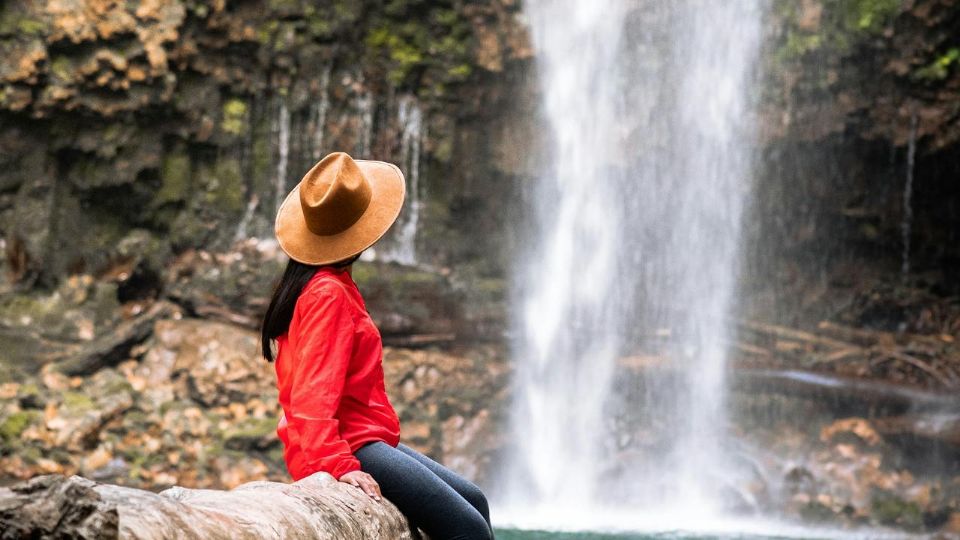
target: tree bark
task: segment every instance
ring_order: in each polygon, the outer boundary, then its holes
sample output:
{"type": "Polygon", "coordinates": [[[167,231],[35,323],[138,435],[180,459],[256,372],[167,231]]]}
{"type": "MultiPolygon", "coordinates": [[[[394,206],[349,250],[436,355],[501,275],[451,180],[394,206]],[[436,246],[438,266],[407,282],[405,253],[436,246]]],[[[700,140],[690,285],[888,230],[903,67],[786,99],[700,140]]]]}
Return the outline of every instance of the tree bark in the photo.
{"type": "Polygon", "coordinates": [[[263,481],[251,482],[226,491],[173,487],[159,494],[137,489],[94,482],[78,476],[51,475],[38,477],[8,488],[0,488],[0,539],[53,537],[62,538],[181,539],[254,539],[271,538],[299,540],[342,539],[418,539],[422,537],[410,528],[406,518],[387,500],[375,501],[355,487],[337,481],[329,474],[320,472],[291,484],[263,481]]]}

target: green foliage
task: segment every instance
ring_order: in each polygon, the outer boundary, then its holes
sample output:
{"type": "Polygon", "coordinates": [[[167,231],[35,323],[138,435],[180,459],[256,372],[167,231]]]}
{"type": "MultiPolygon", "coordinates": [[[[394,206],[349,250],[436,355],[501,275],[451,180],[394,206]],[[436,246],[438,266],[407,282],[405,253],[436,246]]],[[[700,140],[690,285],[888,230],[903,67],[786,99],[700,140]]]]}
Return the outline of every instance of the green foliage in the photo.
{"type": "Polygon", "coordinates": [[[472,72],[471,42],[472,31],[469,23],[450,2],[426,2],[422,0],[391,0],[379,12],[374,15],[364,40],[373,61],[382,60],[386,64],[388,80],[396,86],[420,86],[442,90],[446,84],[465,80],[472,72]]]}
{"type": "Polygon", "coordinates": [[[865,39],[880,33],[902,9],[902,0],[821,0],[822,11],[818,18],[802,11],[802,4],[793,0],[775,0],[773,14],[783,21],[785,31],[783,40],[774,57],[780,62],[796,60],[812,52],[825,52],[844,54],[865,39]]]}
{"type": "Polygon", "coordinates": [[[929,64],[917,70],[913,74],[913,78],[917,80],[932,81],[942,81],[948,77],[953,66],[955,66],[960,59],[960,48],[953,47],[929,64]]]}
{"type": "Polygon", "coordinates": [[[834,0],[843,11],[843,28],[849,32],[856,31],[871,33],[877,33],[901,8],[902,0],[834,0]]]}
{"type": "Polygon", "coordinates": [[[248,108],[246,102],[239,98],[231,98],[224,102],[223,107],[223,118],[221,126],[224,132],[234,135],[241,135],[247,130],[247,114],[248,108]]]}

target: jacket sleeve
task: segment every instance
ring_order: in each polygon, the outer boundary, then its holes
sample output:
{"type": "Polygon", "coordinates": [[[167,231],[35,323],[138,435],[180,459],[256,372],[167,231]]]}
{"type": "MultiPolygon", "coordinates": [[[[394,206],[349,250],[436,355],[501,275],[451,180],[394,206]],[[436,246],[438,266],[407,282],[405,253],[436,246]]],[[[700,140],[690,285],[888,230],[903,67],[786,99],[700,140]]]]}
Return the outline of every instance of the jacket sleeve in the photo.
{"type": "Polygon", "coordinates": [[[300,310],[299,345],[292,373],[290,404],[291,414],[287,421],[289,426],[296,431],[307,463],[311,470],[328,472],[338,480],[344,473],[360,469],[360,463],[352,453],[347,442],[339,436],[339,422],[335,417],[342,395],[353,348],[354,322],[346,304],[347,299],[329,290],[305,292],[303,305],[296,308],[300,310]]]}

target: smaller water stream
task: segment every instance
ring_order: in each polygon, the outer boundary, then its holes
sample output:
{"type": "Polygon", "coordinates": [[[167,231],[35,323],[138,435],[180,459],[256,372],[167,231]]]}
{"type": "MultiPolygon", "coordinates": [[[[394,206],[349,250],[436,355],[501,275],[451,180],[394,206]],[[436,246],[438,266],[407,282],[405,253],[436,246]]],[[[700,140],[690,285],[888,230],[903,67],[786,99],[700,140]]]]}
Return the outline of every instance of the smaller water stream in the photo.
{"type": "Polygon", "coordinates": [[[913,217],[912,199],[913,191],[918,116],[914,111],[911,116],[906,169],[906,175],[903,194],[903,216],[901,224],[902,246],[902,260],[901,273],[904,280],[908,277],[910,270],[910,250],[911,232],[913,217]]]}
{"type": "Polygon", "coordinates": [[[361,159],[369,159],[373,129],[373,110],[374,106],[372,92],[366,91],[358,96],[355,101],[354,107],[358,116],[360,121],[357,140],[356,153],[353,157],[361,159]]]}
{"type": "Polygon", "coordinates": [[[332,64],[327,64],[321,75],[320,86],[319,99],[314,102],[311,107],[311,116],[313,120],[312,147],[312,157],[314,162],[318,161],[327,153],[324,147],[325,131],[327,116],[330,106],[329,88],[332,66],[332,64]]]}
{"type": "Polygon", "coordinates": [[[289,153],[290,133],[290,113],[288,108],[284,99],[280,97],[279,104],[278,115],[276,121],[277,141],[278,155],[274,181],[275,193],[275,208],[279,208],[287,193],[287,174],[289,153]]]}
{"type": "Polygon", "coordinates": [[[377,258],[384,261],[396,262],[406,265],[413,265],[417,264],[416,247],[416,239],[422,205],[420,179],[421,142],[425,136],[421,106],[413,95],[405,95],[400,98],[398,104],[397,121],[400,131],[400,144],[399,165],[405,176],[407,187],[404,209],[377,253],[377,258]]]}

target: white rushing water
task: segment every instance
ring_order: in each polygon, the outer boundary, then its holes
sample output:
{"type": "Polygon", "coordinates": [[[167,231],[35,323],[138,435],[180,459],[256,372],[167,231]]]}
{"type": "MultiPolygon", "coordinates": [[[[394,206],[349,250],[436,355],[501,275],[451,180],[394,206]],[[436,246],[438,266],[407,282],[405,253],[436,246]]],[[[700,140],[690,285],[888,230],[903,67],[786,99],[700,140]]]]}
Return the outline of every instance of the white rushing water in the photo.
{"type": "Polygon", "coordinates": [[[313,120],[312,149],[312,157],[315,163],[319,161],[326,155],[327,151],[324,147],[327,116],[330,106],[330,94],[329,89],[332,67],[332,63],[328,63],[322,72],[319,85],[320,89],[318,99],[314,101],[311,107],[311,116],[313,120]]]}
{"type": "Polygon", "coordinates": [[[284,98],[280,96],[279,101],[278,115],[275,122],[277,137],[277,149],[278,153],[277,162],[274,180],[275,194],[275,208],[279,208],[287,194],[287,180],[289,153],[290,131],[290,113],[284,98]]]}
{"type": "Polygon", "coordinates": [[[679,521],[720,518],[722,493],[729,488],[724,450],[725,346],[737,279],[740,220],[751,187],[751,92],[760,37],[760,0],[593,0],[530,0],[524,4],[538,60],[549,154],[530,202],[534,224],[517,265],[514,293],[515,362],[516,370],[512,449],[495,506],[501,506],[503,519],[517,523],[547,523],[560,528],[619,511],[676,516],[679,521]],[[614,378],[620,357],[647,358],[643,382],[628,384],[614,378]]]}
{"type": "Polygon", "coordinates": [[[901,223],[902,252],[901,273],[903,279],[907,279],[910,272],[911,231],[913,218],[912,196],[913,190],[918,118],[917,114],[913,111],[911,118],[908,146],[906,170],[902,203],[903,207],[903,217],[901,223]]]}
{"type": "MultiPolygon", "coordinates": [[[[355,97],[355,105],[356,113],[359,119],[359,125],[357,133],[357,144],[355,157],[362,159],[370,159],[371,144],[373,131],[373,116],[374,102],[372,93],[368,89],[355,97]]],[[[360,84],[363,85],[363,78],[360,76],[360,84]]]]}
{"type": "Polygon", "coordinates": [[[377,259],[408,265],[417,264],[416,247],[416,239],[422,203],[420,180],[420,171],[421,143],[425,135],[421,108],[415,96],[403,95],[398,99],[397,122],[400,129],[400,152],[398,165],[404,173],[407,184],[404,206],[397,221],[393,226],[376,254],[377,259]]]}

